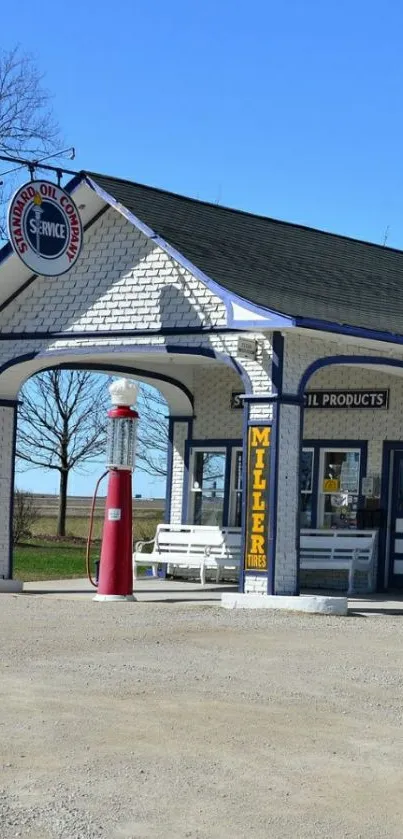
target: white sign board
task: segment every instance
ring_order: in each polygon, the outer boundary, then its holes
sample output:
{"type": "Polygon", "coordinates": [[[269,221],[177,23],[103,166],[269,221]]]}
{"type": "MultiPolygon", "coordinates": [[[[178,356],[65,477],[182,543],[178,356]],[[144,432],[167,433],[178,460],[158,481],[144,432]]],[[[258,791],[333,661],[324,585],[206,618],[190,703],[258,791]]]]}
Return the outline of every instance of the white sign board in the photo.
{"type": "Polygon", "coordinates": [[[255,340],[242,337],[238,337],[238,355],[253,360],[256,358],[257,345],[255,340]]]}

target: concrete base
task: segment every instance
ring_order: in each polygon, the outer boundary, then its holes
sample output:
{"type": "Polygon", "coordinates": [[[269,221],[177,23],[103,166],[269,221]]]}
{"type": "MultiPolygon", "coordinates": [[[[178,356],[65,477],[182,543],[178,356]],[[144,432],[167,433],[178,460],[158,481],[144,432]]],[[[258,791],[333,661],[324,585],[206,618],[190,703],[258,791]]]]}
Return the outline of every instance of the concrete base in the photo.
{"type": "Polygon", "coordinates": [[[234,609],[238,608],[247,609],[260,609],[283,610],[330,615],[347,615],[348,607],[348,602],[346,597],[339,597],[312,595],[290,596],[249,594],[224,592],[221,597],[221,606],[228,609],[234,609]]]}
{"type": "Polygon", "coordinates": [[[136,600],[133,594],[125,596],[121,595],[110,595],[96,594],[93,599],[94,601],[103,602],[124,601],[128,602],[132,602],[136,600]]]}
{"type": "Polygon", "coordinates": [[[21,581],[13,579],[0,579],[0,593],[21,593],[23,590],[23,584],[21,581]]]}

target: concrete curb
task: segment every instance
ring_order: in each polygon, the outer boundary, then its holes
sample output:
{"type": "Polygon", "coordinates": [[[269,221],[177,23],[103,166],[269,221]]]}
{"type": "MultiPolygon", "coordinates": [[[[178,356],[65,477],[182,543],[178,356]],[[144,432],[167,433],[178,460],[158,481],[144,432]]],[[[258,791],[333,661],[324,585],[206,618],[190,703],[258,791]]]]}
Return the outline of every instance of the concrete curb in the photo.
{"type": "Polygon", "coordinates": [[[21,581],[13,579],[0,579],[0,593],[21,593],[23,590],[23,584],[21,581]]]}
{"type": "Polygon", "coordinates": [[[221,597],[221,606],[228,609],[264,609],[294,611],[318,614],[333,615],[347,615],[348,609],[348,601],[346,597],[319,596],[313,595],[291,596],[248,594],[224,592],[221,597]]]}

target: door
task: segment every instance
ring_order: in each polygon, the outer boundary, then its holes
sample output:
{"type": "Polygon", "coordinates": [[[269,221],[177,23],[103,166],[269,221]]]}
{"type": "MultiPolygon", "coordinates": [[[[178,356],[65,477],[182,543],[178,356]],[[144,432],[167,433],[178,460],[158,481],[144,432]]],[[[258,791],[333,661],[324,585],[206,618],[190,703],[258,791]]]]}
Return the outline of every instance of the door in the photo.
{"type": "Polygon", "coordinates": [[[357,528],[357,514],[360,488],[361,454],[360,449],[346,449],[333,447],[320,449],[320,458],[319,498],[318,513],[318,528],[357,528]]]}
{"type": "Polygon", "coordinates": [[[403,588],[403,450],[395,450],[393,458],[392,480],[390,498],[390,520],[389,543],[389,586],[393,588],[403,588]]]}
{"type": "Polygon", "coordinates": [[[192,473],[193,477],[191,485],[191,520],[194,525],[223,525],[225,489],[226,459],[226,451],[212,450],[200,450],[194,449],[192,453],[193,457],[192,473]]]}
{"type": "Polygon", "coordinates": [[[243,454],[242,449],[238,448],[232,449],[231,467],[230,498],[228,526],[241,527],[242,521],[242,476],[243,454]]]}

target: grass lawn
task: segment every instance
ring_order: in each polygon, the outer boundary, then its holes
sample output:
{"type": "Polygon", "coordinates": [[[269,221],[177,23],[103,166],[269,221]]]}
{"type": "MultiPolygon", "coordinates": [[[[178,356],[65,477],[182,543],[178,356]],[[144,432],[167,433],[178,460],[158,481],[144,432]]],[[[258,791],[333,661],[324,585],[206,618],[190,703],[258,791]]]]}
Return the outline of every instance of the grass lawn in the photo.
{"type": "MultiPolygon", "coordinates": [[[[67,517],[67,531],[68,535],[65,540],[55,540],[56,521],[55,517],[40,517],[32,528],[32,536],[22,544],[18,544],[14,549],[13,577],[25,581],[77,578],[86,576],[86,539],[88,532],[88,517],[67,517]]],[[[133,524],[133,537],[134,541],[154,538],[155,529],[161,517],[153,515],[135,518],[133,524]]],[[[100,549],[100,539],[102,535],[103,518],[94,519],[93,539],[98,541],[93,542],[91,552],[91,573],[95,573],[95,561],[99,559],[100,549]]]]}
{"type": "MultiPolygon", "coordinates": [[[[73,544],[67,541],[50,542],[45,540],[35,539],[31,542],[17,545],[14,550],[14,577],[23,581],[40,580],[45,580],[82,577],[86,576],[86,568],[85,557],[86,549],[85,542],[78,544],[73,544]]],[[[91,550],[91,569],[94,574],[94,562],[99,559],[100,546],[96,543],[91,550]]]]}

